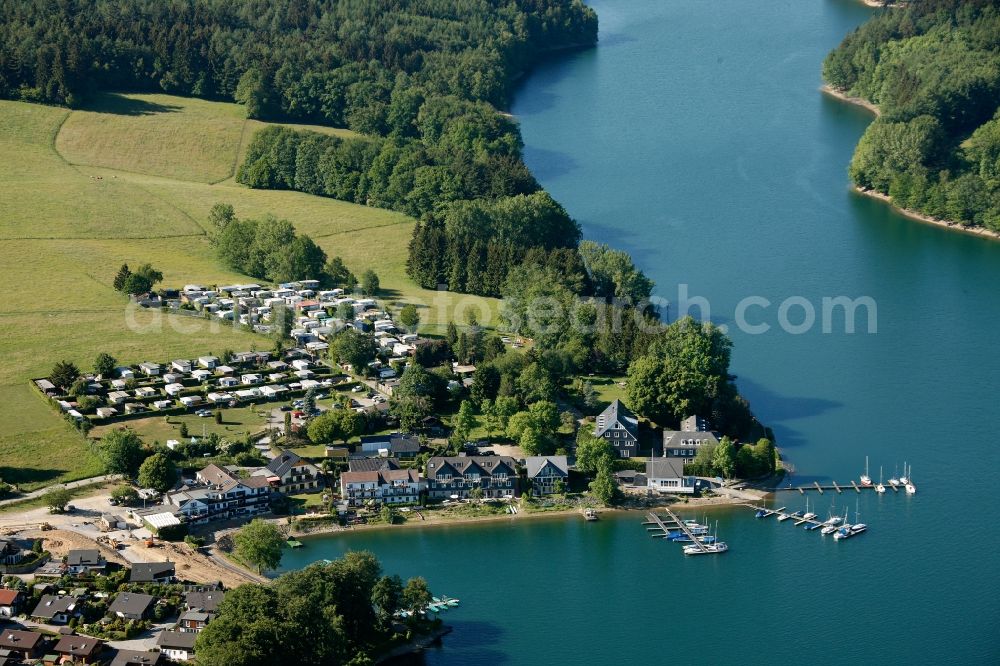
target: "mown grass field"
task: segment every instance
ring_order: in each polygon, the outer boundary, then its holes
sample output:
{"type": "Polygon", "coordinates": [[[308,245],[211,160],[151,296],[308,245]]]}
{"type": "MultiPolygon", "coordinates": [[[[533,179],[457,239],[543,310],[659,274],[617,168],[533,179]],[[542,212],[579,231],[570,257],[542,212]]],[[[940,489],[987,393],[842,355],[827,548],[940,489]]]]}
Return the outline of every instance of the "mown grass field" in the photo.
{"type": "MultiPolygon", "coordinates": [[[[89,477],[101,470],[88,442],[28,386],[28,379],[45,375],[56,360],[72,360],[86,371],[101,350],[129,363],[268,345],[267,340],[217,323],[133,309],[110,287],[119,265],[149,262],[163,272],[165,287],[192,282],[217,284],[247,279],[217,262],[205,231],[209,209],[219,201],[231,203],[243,218],[272,214],[290,220],[299,231],[311,235],[331,256],[339,254],[357,275],[370,267],[379,274],[386,301],[419,304],[425,332],[442,333],[448,320],[465,321],[464,311],[475,307],[483,324],[495,322],[496,300],[418,289],[404,274],[406,250],[414,222],[405,215],[293,192],[249,190],[231,179],[250,138],[264,123],[244,120],[239,106],[161,95],[107,95],[89,110],[78,111],[0,100],[0,277],[5,293],[0,303],[0,403],[5,409],[0,424],[0,477],[29,489],[53,482],[89,477]]],[[[311,128],[340,135],[349,131],[311,128]]]]}
{"type": "Polygon", "coordinates": [[[200,417],[194,414],[176,415],[166,417],[156,416],[95,427],[90,435],[98,438],[110,430],[125,427],[134,431],[144,440],[150,442],[157,441],[163,444],[170,439],[181,439],[180,430],[182,422],[187,424],[189,436],[199,437],[215,433],[223,437],[240,437],[248,433],[258,432],[266,428],[266,413],[273,406],[269,403],[252,408],[244,407],[223,410],[223,421],[220,425],[215,422],[214,416],[200,417]]]}

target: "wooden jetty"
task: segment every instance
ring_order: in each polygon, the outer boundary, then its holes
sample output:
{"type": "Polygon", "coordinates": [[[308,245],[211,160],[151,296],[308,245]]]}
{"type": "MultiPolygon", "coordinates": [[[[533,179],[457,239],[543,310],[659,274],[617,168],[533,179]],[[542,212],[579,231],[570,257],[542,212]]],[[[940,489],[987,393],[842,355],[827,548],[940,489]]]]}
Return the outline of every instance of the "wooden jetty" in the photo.
{"type": "MultiPolygon", "coordinates": [[[[805,518],[801,516],[792,516],[793,525],[798,526],[805,524],[813,525],[817,529],[827,524],[825,521],[814,518],[805,518]]],[[[778,509],[769,509],[762,506],[747,503],[742,505],[757,511],[763,512],[762,519],[778,514],[785,510],[785,506],[778,509]]]]}
{"type": "MultiPolygon", "coordinates": [[[[803,496],[809,491],[816,491],[823,495],[825,490],[831,490],[836,492],[841,495],[844,490],[851,489],[855,490],[859,494],[866,490],[870,490],[875,491],[875,484],[871,485],[860,485],[852,479],[848,485],[833,481],[828,485],[821,484],[817,481],[813,481],[811,485],[791,485],[779,487],[767,488],[762,488],[761,490],[768,493],[783,492],[798,492],[803,496]]],[[[901,492],[899,487],[884,484],[887,490],[890,488],[897,493],[901,492]]]]}
{"type": "Polygon", "coordinates": [[[662,517],[653,512],[649,512],[646,516],[650,519],[642,524],[651,527],[647,527],[647,531],[653,532],[653,538],[665,538],[673,531],[679,531],[685,534],[698,549],[703,552],[708,552],[705,544],[692,532],[688,526],[671,511],[666,508],[662,508],[667,517],[662,517]]]}

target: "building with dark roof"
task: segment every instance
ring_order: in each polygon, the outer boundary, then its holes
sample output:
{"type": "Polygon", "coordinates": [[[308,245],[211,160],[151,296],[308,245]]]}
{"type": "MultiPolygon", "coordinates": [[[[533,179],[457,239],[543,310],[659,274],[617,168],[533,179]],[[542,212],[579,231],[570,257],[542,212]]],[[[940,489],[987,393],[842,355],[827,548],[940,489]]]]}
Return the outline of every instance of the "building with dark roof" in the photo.
{"type": "Polygon", "coordinates": [[[474,489],[481,489],[483,498],[500,498],[517,495],[517,473],[515,459],[504,456],[454,456],[452,457],[434,457],[428,460],[426,475],[428,494],[431,499],[468,498],[474,489]]]}
{"type": "Polygon", "coordinates": [[[131,582],[169,582],[175,577],[175,565],[171,562],[155,562],[153,563],[136,563],[132,565],[129,580],[131,582]]]}
{"type": "Polygon", "coordinates": [[[79,600],[75,597],[66,595],[54,595],[46,594],[41,597],[39,602],[31,613],[31,617],[51,623],[56,624],[66,624],[76,613],[76,608],[79,600]]]}
{"type": "Polygon", "coordinates": [[[154,651],[143,651],[123,649],[119,649],[109,666],[159,666],[164,663],[163,653],[154,651]]]}
{"type": "Polygon", "coordinates": [[[107,566],[107,562],[98,550],[94,549],[75,549],[67,552],[66,563],[68,571],[73,574],[92,572],[104,572],[107,566]]]}
{"type": "Polygon", "coordinates": [[[363,506],[366,502],[371,501],[380,504],[416,504],[425,484],[420,478],[418,471],[413,469],[384,469],[364,472],[343,472],[340,477],[341,496],[353,507],[363,506]]]}
{"type": "Polygon", "coordinates": [[[609,443],[620,457],[627,458],[637,456],[639,452],[639,420],[620,400],[616,399],[596,418],[595,436],[604,439],[609,443]]]}
{"type": "Polygon", "coordinates": [[[168,658],[175,661],[185,661],[190,659],[195,655],[194,648],[195,642],[197,638],[197,633],[193,632],[169,631],[162,631],[157,640],[157,646],[160,647],[162,653],[168,658]]]}
{"type": "Polygon", "coordinates": [[[225,592],[221,590],[210,590],[206,591],[196,591],[188,592],[185,597],[185,603],[188,610],[200,610],[211,613],[216,613],[220,604],[224,597],[225,592]]]}
{"type": "Polygon", "coordinates": [[[663,430],[663,457],[681,458],[685,464],[692,463],[699,450],[708,446],[714,446],[719,444],[718,434],[712,431],[707,420],[697,416],[689,416],[681,422],[680,430],[663,430]]]}
{"type": "Polygon", "coordinates": [[[290,450],[283,450],[274,457],[264,469],[254,473],[255,476],[260,475],[265,476],[272,487],[287,494],[293,494],[307,492],[320,492],[323,487],[323,479],[317,467],[290,450]]]}
{"type": "Polygon", "coordinates": [[[100,661],[100,654],[104,646],[103,641],[94,638],[78,635],[68,635],[62,637],[51,650],[62,657],[61,662],[70,661],[75,664],[94,664],[100,661]]]}
{"type": "Polygon", "coordinates": [[[348,462],[348,471],[353,472],[366,472],[395,470],[399,469],[399,464],[395,459],[382,457],[370,458],[351,458],[348,462]]]}
{"type": "Polygon", "coordinates": [[[108,608],[108,612],[122,618],[130,620],[142,620],[146,618],[155,601],[154,597],[145,594],[129,592],[120,592],[114,599],[108,608]]]}
{"type": "Polygon", "coordinates": [[[695,480],[693,476],[685,476],[683,468],[684,464],[682,459],[674,457],[668,458],[655,458],[646,462],[646,475],[648,479],[648,487],[652,490],[662,493],[681,494],[693,494],[695,490],[695,480]]]}
{"type": "Polygon", "coordinates": [[[9,629],[4,629],[0,634],[0,653],[6,652],[8,656],[25,661],[36,658],[41,655],[46,642],[43,635],[32,631],[9,629]]]}
{"type": "Polygon", "coordinates": [[[555,492],[557,482],[567,484],[569,473],[569,468],[566,456],[532,456],[525,459],[525,464],[527,479],[532,485],[533,492],[538,495],[546,495],[555,492]]]}

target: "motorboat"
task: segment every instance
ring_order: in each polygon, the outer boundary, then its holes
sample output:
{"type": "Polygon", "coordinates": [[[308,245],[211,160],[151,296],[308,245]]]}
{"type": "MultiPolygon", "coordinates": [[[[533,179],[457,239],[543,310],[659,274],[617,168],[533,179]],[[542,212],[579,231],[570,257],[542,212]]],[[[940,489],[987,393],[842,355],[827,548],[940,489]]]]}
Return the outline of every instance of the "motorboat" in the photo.
{"type": "Polygon", "coordinates": [[[702,546],[698,546],[693,544],[684,546],[683,551],[685,555],[721,554],[728,551],[728,545],[724,542],[717,542],[715,543],[702,546]]]}

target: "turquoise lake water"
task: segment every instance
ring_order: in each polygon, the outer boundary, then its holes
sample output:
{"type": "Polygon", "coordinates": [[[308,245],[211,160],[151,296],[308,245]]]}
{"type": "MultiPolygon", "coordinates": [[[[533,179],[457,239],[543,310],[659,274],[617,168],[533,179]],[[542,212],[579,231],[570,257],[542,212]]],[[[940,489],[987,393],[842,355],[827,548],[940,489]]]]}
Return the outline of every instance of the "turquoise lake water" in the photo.
{"type": "MultiPolygon", "coordinates": [[[[761,421],[773,426],[796,483],[857,478],[868,454],[874,476],[909,461],[919,491],[916,496],[862,494],[858,508],[870,532],[842,544],[784,523],[757,521],[744,509],[713,512],[732,551],[721,557],[683,558],[677,546],[648,539],[635,514],[589,523],[573,519],[363,533],[311,540],[305,549],[285,552],[289,569],[354,548],[372,549],[391,573],[426,576],[435,592],[463,598],[462,608],[447,615],[456,631],[422,659],[430,664],[782,663],[834,663],[869,660],[921,663],[999,663],[1000,633],[996,474],[1000,468],[1000,244],[906,220],[881,203],[850,193],[845,166],[871,115],[819,93],[821,58],[871,11],[855,0],[718,0],[712,3],[639,0],[592,2],[601,19],[601,44],[595,49],[567,55],[528,76],[512,110],[522,124],[527,161],[545,187],[583,224],[584,235],[628,250],[671,302],[667,317],[676,316],[679,284],[710,302],[712,320],[730,326],[734,344],[733,371],[761,421]],[[842,316],[798,336],[780,330],[778,305],[790,298],[805,299],[820,317],[823,297],[870,297],[877,305],[877,333],[869,334],[863,316],[854,335],[845,334],[842,316]],[[732,326],[738,302],[751,296],[766,298],[772,306],[750,310],[749,320],[772,325],[767,334],[749,335],[732,326]]],[[[824,516],[833,501],[854,513],[856,494],[812,496],[824,516]]],[[[781,503],[802,509],[804,498],[783,494],[781,503]]],[[[801,300],[787,316],[793,324],[802,321],[801,300]]]]}

